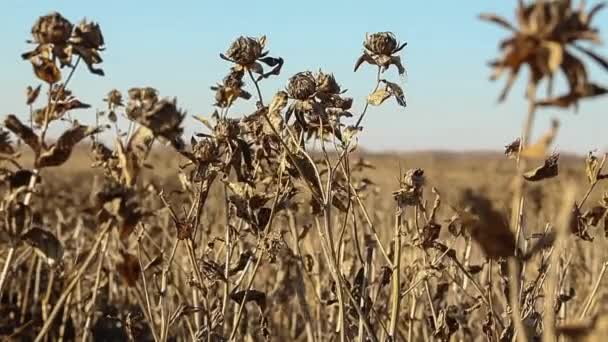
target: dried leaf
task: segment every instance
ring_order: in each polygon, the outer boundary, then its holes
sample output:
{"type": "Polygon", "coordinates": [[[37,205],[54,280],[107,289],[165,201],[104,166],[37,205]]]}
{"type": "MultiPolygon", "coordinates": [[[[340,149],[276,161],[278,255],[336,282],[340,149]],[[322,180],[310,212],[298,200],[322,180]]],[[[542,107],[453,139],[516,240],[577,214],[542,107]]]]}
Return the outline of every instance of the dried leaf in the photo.
{"type": "Polygon", "coordinates": [[[538,167],[535,169],[527,172],[523,174],[524,178],[529,181],[540,181],[546,179],[552,178],[558,175],[558,166],[559,154],[553,154],[547,159],[545,161],[543,165],[538,167]]]}
{"type": "Polygon", "coordinates": [[[26,94],[27,98],[26,99],[26,105],[30,105],[34,103],[38,97],[41,89],[41,85],[39,85],[35,88],[33,88],[30,86],[27,87],[26,94]]]}
{"type": "Polygon", "coordinates": [[[380,105],[387,99],[391,96],[391,93],[386,89],[382,88],[377,90],[368,96],[368,103],[375,106],[379,106],[380,105]]]}
{"type": "Polygon", "coordinates": [[[77,125],[64,132],[58,139],[56,143],[39,155],[36,161],[36,166],[40,168],[60,166],[68,160],[75,145],[83,139],[88,136],[99,132],[99,129],[92,128],[82,125],[77,125]]]}
{"type": "Polygon", "coordinates": [[[4,123],[5,127],[16,135],[22,140],[33,150],[35,154],[38,154],[41,148],[38,137],[31,128],[25,125],[14,115],[10,114],[6,118],[4,123]]]}
{"type": "Polygon", "coordinates": [[[591,319],[585,320],[565,322],[557,327],[557,332],[561,335],[577,341],[586,342],[604,342],[608,333],[608,315],[604,314],[591,319]]]}
{"type": "Polygon", "coordinates": [[[37,56],[31,59],[31,60],[35,75],[40,79],[45,82],[49,84],[53,84],[59,82],[61,79],[61,73],[59,69],[52,60],[41,56],[37,56]]]}
{"type": "Polygon", "coordinates": [[[248,290],[243,290],[230,293],[230,298],[238,304],[242,304],[244,299],[246,299],[245,304],[250,301],[254,301],[259,307],[262,312],[265,311],[266,305],[266,295],[264,292],[253,289],[248,290]]]}
{"type": "Polygon", "coordinates": [[[125,281],[129,287],[134,287],[141,274],[141,269],[138,258],[131,254],[126,252],[121,251],[122,261],[116,265],[116,269],[125,281]]]}
{"type": "Polygon", "coordinates": [[[517,156],[520,150],[520,147],[521,143],[519,138],[517,138],[511,143],[505,146],[505,151],[504,153],[507,157],[512,159],[517,158],[517,156]]]}
{"type": "Polygon", "coordinates": [[[586,173],[588,180],[590,184],[597,182],[598,178],[598,174],[599,162],[598,158],[591,152],[589,152],[585,162],[586,166],[586,173]]]}
{"type": "Polygon", "coordinates": [[[406,102],[404,93],[402,89],[398,84],[384,80],[383,81],[387,86],[391,93],[395,98],[396,100],[399,105],[404,107],[406,106],[406,102]]]}
{"type": "Polygon", "coordinates": [[[23,233],[21,237],[25,242],[34,247],[37,253],[46,259],[46,260],[49,265],[53,265],[61,260],[63,256],[63,247],[59,240],[53,234],[46,230],[35,227],[23,233]]]}

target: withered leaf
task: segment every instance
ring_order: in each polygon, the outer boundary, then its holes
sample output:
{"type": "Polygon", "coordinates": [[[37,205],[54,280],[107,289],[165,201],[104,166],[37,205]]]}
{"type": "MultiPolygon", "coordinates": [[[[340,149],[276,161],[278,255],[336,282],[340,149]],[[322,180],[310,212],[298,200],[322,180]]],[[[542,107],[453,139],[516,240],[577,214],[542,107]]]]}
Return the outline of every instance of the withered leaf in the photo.
{"type": "Polygon", "coordinates": [[[598,342],[605,341],[605,339],[608,334],[608,315],[604,314],[595,317],[591,319],[567,322],[557,326],[557,332],[561,335],[572,339],[573,340],[587,342],[598,342]]]}
{"type": "Polygon", "coordinates": [[[247,290],[235,291],[230,294],[230,298],[234,301],[240,305],[245,298],[246,300],[245,304],[250,301],[254,301],[259,307],[261,311],[264,311],[266,307],[266,294],[261,291],[253,289],[247,290]]]}
{"type": "Polygon", "coordinates": [[[116,265],[117,270],[129,287],[134,287],[139,279],[141,273],[141,269],[138,258],[131,254],[126,252],[121,251],[122,261],[116,265]]]}
{"type": "Polygon", "coordinates": [[[543,165],[538,167],[535,169],[527,172],[522,175],[526,180],[534,182],[539,181],[546,179],[552,178],[558,175],[558,164],[559,154],[553,154],[547,159],[545,161],[543,165]]]}
{"type": "Polygon", "coordinates": [[[31,128],[25,125],[14,115],[10,113],[6,118],[4,122],[5,127],[16,135],[22,140],[37,154],[38,154],[41,148],[38,137],[31,128]]]}
{"type": "Polygon", "coordinates": [[[502,257],[508,257],[514,255],[515,249],[515,237],[508,224],[508,222],[502,213],[494,208],[492,202],[483,195],[470,192],[465,199],[468,209],[466,210],[453,209],[457,212],[459,221],[469,234],[480,246],[483,251],[489,258],[496,259],[502,257]]]}
{"type": "Polygon", "coordinates": [[[30,105],[34,103],[38,97],[41,89],[41,85],[39,85],[35,88],[30,87],[32,86],[28,86],[26,90],[26,105],[30,105]]]}
{"type": "Polygon", "coordinates": [[[21,235],[21,237],[25,242],[34,247],[36,252],[43,257],[44,257],[49,265],[53,265],[61,260],[63,255],[63,247],[59,240],[55,236],[55,235],[48,231],[40,228],[35,227],[30,229],[21,235]]]}
{"type": "Polygon", "coordinates": [[[597,181],[598,179],[598,175],[599,161],[597,157],[591,152],[589,152],[585,162],[586,166],[586,173],[588,181],[591,184],[597,181]]]}
{"type": "Polygon", "coordinates": [[[505,146],[505,149],[504,154],[509,158],[516,158],[519,152],[520,148],[521,142],[519,138],[517,138],[511,143],[505,146]]]}
{"type": "Polygon", "coordinates": [[[41,56],[37,56],[31,59],[31,60],[35,75],[40,79],[48,84],[52,84],[56,83],[61,80],[61,73],[59,69],[56,65],[52,60],[41,56]]]}
{"type": "Polygon", "coordinates": [[[88,136],[99,132],[99,129],[81,125],[77,125],[64,132],[58,139],[56,143],[39,155],[36,161],[36,166],[40,168],[59,166],[66,162],[69,158],[75,145],[83,139],[88,136]]]}
{"type": "Polygon", "coordinates": [[[406,106],[406,102],[404,93],[402,89],[398,84],[384,80],[382,81],[388,86],[386,87],[390,90],[391,96],[392,94],[395,98],[395,99],[399,105],[404,107],[406,106]]]}
{"type": "Polygon", "coordinates": [[[293,154],[290,161],[295,168],[295,173],[297,178],[302,177],[309,185],[312,190],[314,198],[319,201],[322,199],[322,189],[316,174],[314,164],[309,158],[301,153],[293,154]]]}
{"type": "Polygon", "coordinates": [[[391,94],[386,88],[382,88],[377,90],[368,96],[368,103],[372,105],[377,106],[381,105],[383,102],[391,96],[391,94]]]}
{"type": "MultiPolygon", "coordinates": [[[[21,187],[25,187],[29,186],[31,179],[34,175],[32,171],[24,169],[15,172],[8,178],[9,186],[12,191],[17,189],[21,187]]],[[[37,184],[40,180],[39,178],[36,180],[37,184]]]]}

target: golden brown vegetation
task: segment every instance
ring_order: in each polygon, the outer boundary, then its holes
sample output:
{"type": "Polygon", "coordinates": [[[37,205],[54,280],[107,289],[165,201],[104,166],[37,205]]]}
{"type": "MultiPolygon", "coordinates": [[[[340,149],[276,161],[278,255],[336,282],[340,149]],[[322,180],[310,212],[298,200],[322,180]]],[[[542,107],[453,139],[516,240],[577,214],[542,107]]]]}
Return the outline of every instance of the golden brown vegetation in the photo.
{"type": "Polygon", "coordinates": [[[503,98],[523,65],[531,71],[527,95],[531,106],[521,136],[505,147],[506,156],[489,154],[450,154],[366,155],[356,149],[367,111],[392,97],[402,107],[407,105],[402,87],[385,77],[393,65],[400,75],[406,71],[399,55],[406,45],[388,31],[367,35],[355,67],[377,68],[377,77],[362,112],[354,116],[353,104],[332,73],[303,71],[292,76],[272,99],[263,99],[260,90],[266,78],[279,76],[285,59],[268,55],[268,38],[238,37],[220,57],[231,64],[226,77],[210,89],[215,92],[216,109],[210,117],[195,116],[200,123],[199,133],[189,139],[184,138],[183,122],[186,115],[174,98],[163,98],[154,87],[131,88],[125,96],[116,89],[106,95],[107,110],[97,113],[95,125],[82,125],[72,117],[71,110],[89,108],[67,88],[80,61],[100,77],[104,39],[99,25],[88,21],[73,25],[57,12],[38,18],[32,29],[34,50],[23,54],[44,86],[28,87],[25,102],[30,109],[29,123],[16,115],[6,115],[0,137],[0,149],[3,197],[0,206],[0,336],[5,340],[166,341],[170,340],[231,341],[285,340],[314,341],[465,341],[604,340],[608,299],[604,278],[608,263],[608,193],[601,194],[606,156],[581,158],[551,152],[559,121],[536,143],[528,143],[536,109],[548,106],[566,107],[607,90],[589,80],[583,62],[569,50],[576,49],[608,70],[606,60],[578,42],[600,40],[590,22],[601,6],[574,8],[570,1],[539,1],[530,5],[519,0],[517,28],[495,14],[481,17],[508,28],[514,35],[502,43],[503,56],[493,64],[497,76],[507,69],[511,73],[503,98]],[[536,88],[541,80],[551,80],[559,69],[567,76],[567,95],[536,100],[536,88]],[[235,101],[257,100],[250,114],[228,114],[235,101]],[[48,127],[61,120],[72,125],[54,140],[47,138],[48,127]],[[114,131],[113,149],[105,145],[100,132],[114,131]],[[86,139],[89,149],[75,146],[86,139]]]}

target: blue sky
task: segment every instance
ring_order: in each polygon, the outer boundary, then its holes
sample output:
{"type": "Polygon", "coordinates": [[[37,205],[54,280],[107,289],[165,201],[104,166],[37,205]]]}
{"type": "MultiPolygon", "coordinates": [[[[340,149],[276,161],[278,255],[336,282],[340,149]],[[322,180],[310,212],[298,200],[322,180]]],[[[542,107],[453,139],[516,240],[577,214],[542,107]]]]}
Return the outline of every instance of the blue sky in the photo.
{"type": "MultiPolygon", "coordinates": [[[[83,101],[103,110],[102,99],[109,90],[116,88],[124,92],[135,86],[154,86],[165,96],[177,96],[179,104],[191,114],[207,115],[212,112],[213,94],[208,88],[222,78],[230,65],[218,57],[237,36],[267,34],[271,55],[284,57],[286,62],[281,76],[263,84],[265,98],[284,87],[289,76],[299,71],[321,69],[333,73],[355,102],[355,112],[359,111],[373,85],[375,75],[373,67],[365,67],[357,73],[352,72],[353,64],[362,50],[362,41],[366,32],[393,31],[399,39],[409,43],[402,54],[408,74],[401,79],[394,71],[386,76],[400,82],[406,91],[408,107],[404,109],[389,101],[379,108],[373,107],[364,121],[365,128],[360,140],[363,147],[374,150],[417,150],[438,149],[457,150],[486,149],[497,150],[517,136],[527,107],[523,97],[524,74],[504,104],[495,101],[505,81],[490,82],[487,61],[497,56],[497,42],[508,32],[477,19],[480,12],[495,12],[510,19],[514,16],[515,0],[417,1],[229,1],[37,1],[3,0],[0,5],[3,18],[0,22],[0,66],[2,103],[0,114],[16,113],[25,117],[24,90],[27,85],[37,84],[28,62],[20,60],[20,54],[30,48],[24,41],[30,38],[30,27],[38,16],[57,10],[74,23],[84,17],[99,22],[104,33],[107,49],[103,54],[106,77],[89,74],[85,68],[79,69],[70,86],[83,101]]],[[[608,150],[608,97],[582,103],[577,114],[572,111],[542,110],[537,116],[535,135],[541,134],[548,126],[551,118],[560,117],[562,128],[556,144],[559,150],[581,153],[591,149],[608,150]]],[[[595,23],[608,38],[608,10],[596,17],[595,23]]],[[[608,73],[591,67],[592,77],[601,84],[608,84],[608,73]]],[[[75,116],[85,123],[94,120],[94,110],[80,111],[75,116]]],[[[199,126],[190,119],[187,124],[187,133],[199,130],[199,126]]],[[[606,46],[596,50],[608,56],[606,46]]]]}

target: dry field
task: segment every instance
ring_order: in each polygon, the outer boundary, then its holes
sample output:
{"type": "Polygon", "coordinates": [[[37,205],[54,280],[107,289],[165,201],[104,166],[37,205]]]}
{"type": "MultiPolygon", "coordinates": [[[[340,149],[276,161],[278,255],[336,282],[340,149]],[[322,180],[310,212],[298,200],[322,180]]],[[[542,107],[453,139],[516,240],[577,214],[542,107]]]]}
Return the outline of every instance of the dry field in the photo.
{"type": "Polygon", "coordinates": [[[106,95],[107,109],[79,122],[79,110],[91,109],[69,84],[77,67],[103,77],[102,56],[106,44],[99,25],[85,20],[75,25],[56,12],[37,19],[32,28],[32,49],[21,57],[31,65],[40,85],[28,88],[23,115],[4,115],[0,141],[0,339],[10,341],[513,341],[603,341],[608,331],[608,293],[605,276],[608,265],[608,171],[603,170],[607,155],[570,156],[556,152],[552,143],[560,128],[557,120],[538,141],[529,141],[536,113],[547,107],[569,108],[588,98],[602,95],[608,91],[592,81],[585,64],[595,63],[608,71],[608,61],[579,41],[598,42],[600,36],[591,21],[601,6],[577,7],[567,1],[517,3],[518,22],[512,25],[496,15],[484,14],[481,18],[507,28],[512,37],[500,43],[501,56],[491,64],[495,77],[511,74],[500,100],[504,100],[521,67],[531,70],[527,94],[529,110],[522,129],[501,152],[366,154],[356,144],[370,112],[390,100],[406,108],[406,97],[394,74],[406,73],[401,57],[405,47],[390,31],[367,35],[354,68],[376,68],[378,77],[370,82],[370,95],[363,99],[350,99],[330,72],[300,72],[285,79],[285,89],[266,99],[260,90],[267,78],[281,77],[281,67],[290,60],[272,55],[268,38],[238,37],[221,56],[228,75],[211,89],[216,99],[214,115],[198,117],[195,136],[184,135],[184,113],[173,98],[162,97],[153,87],[113,90],[106,95]],[[565,89],[540,89],[558,74],[565,76],[565,89]],[[234,102],[250,104],[249,112],[235,113],[234,102]],[[362,113],[354,112],[353,101],[366,103],[362,113]],[[67,127],[57,136],[50,135],[50,127],[67,127]]]}

